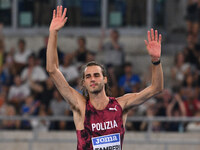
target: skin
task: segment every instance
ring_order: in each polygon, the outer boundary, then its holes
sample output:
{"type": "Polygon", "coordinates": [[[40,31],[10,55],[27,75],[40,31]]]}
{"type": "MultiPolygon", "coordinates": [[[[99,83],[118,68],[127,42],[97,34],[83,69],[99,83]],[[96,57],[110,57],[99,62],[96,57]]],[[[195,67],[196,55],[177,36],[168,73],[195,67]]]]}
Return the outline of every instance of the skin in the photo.
{"type": "MultiPolygon", "coordinates": [[[[85,111],[86,105],[86,99],[79,93],[69,85],[60,71],[59,68],[57,52],[57,34],[59,30],[63,27],[67,20],[66,13],[67,9],[62,10],[62,6],[58,6],[57,9],[53,11],[53,16],[49,30],[49,40],[47,50],[47,64],[46,68],[51,78],[59,91],[64,98],[68,101],[71,106],[73,112],[74,122],[77,130],[83,130],[84,128],[85,111]]],[[[125,126],[127,116],[127,112],[133,107],[141,104],[156,94],[160,93],[163,89],[163,73],[161,64],[157,65],[152,65],[152,83],[150,86],[138,93],[133,93],[127,94],[117,98],[116,99],[121,106],[123,110],[123,122],[125,126]]],[[[101,110],[105,108],[109,102],[109,98],[105,92],[105,83],[107,83],[107,77],[103,77],[101,69],[99,66],[90,66],[85,69],[85,77],[83,83],[83,85],[88,91],[91,103],[97,110],[101,110]]],[[[146,39],[145,42],[147,49],[152,61],[157,61],[160,59],[161,51],[161,35],[158,36],[157,30],[150,29],[152,30],[147,32],[148,42],[146,39]]]]}

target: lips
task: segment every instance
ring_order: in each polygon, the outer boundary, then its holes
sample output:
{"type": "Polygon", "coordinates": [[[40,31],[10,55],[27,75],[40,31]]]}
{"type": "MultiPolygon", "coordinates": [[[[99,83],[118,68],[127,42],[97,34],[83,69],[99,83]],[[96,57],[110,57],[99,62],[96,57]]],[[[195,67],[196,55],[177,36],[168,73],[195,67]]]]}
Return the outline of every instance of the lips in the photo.
{"type": "Polygon", "coordinates": [[[89,86],[94,87],[98,84],[92,84],[89,86]]]}

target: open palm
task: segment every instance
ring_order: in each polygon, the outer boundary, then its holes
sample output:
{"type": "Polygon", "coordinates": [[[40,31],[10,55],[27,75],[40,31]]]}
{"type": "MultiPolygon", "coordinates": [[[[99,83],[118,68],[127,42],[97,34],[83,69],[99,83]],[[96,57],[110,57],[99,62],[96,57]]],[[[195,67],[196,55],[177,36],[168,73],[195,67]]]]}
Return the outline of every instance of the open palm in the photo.
{"type": "Polygon", "coordinates": [[[160,33],[158,38],[158,32],[159,31],[155,30],[155,34],[154,36],[154,31],[152,28],[150,33],[150,31],[147,32],[148,40],[148,42],[145,40],[146,47],[149,54],[152,58],[153,59],[159,59],[161,55],[161,41],[162,37],[160,33]]]}
{"type": "Polygon", "coordinates": [[[62,6],[57,6],[57,10],[54,9],[53,12],[53,16],[50,26],[49,30],[51,31],[55,30],[56,31],[60,30],[64,25],[66,23],[67,19],[66,14],[67,11],[66,7],[62,13],[62,6]]]}

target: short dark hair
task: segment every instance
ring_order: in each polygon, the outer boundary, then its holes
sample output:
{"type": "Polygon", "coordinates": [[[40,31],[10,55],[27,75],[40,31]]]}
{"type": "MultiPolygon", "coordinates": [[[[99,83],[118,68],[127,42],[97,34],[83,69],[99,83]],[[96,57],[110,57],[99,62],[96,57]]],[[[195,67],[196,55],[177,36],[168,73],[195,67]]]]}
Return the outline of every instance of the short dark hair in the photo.
{"type": "Polygon", "coordinates": [[[84,36],[80,36],[79,35],[78,40],[82,40],[86,45],[86,38],[84,36]]]}
{"type": "Polygon", "coordinates": [[[124,64],[124,68],[127,67],[132,67],[133,66],[131,62],[127,62],[124,64]]]}
{"type": "MultiPolygon", "coordinates": [[[[90,66],[99,66],[101,69],[103,77],[108,77],[107,71],[106,71],[105,67],[101,64],[97,62],[93,61],[89,62],[83,66],[82,65],[81,72],[81,83],[82,87],[81,92],[82,90],[83,96],[87,99],[85,100],[89,100],[89,95],[87,89],[83,86],[83,82],[85,78],[85,69],[90,66]]],[[[111,91],[109,86],[107,82],[105,85],[105,89],[107,96],[111,96],[111,91]]]]}
{"type": "Polygon", "coordinates": [[[114,28],[113,30],[112,28],[112,32],[117,33],[115,34],[119,35],[119,31],[118,30],[114,28]]]}
{"type": "Polygon", "coordinates": [[[28,58],[29,60],[31,58],[36,59],[36,55],[33,53],[32,52],[28,58]]]}
{"type": "Polygon", "coordinates": [[[19,39],[18,41],[18,45],[19,43],[23,43],[25,46],[26,43],[24,39],[19,39]]]}

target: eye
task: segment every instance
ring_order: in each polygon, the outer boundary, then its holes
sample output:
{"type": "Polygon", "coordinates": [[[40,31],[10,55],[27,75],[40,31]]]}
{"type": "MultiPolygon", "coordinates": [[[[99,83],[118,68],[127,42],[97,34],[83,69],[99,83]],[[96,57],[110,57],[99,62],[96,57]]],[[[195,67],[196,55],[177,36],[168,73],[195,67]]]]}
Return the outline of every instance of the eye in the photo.
{"type": "Polygon", "coordinates": [[[94,75],[95,77],[99,77],[101,75],[99,73],[95,73],[94,75]]]}
{"type": "Polygon", "coordinates": [[[85,78],[87,79],[91,77],[90,75],[86,75],[85,78]]]}

